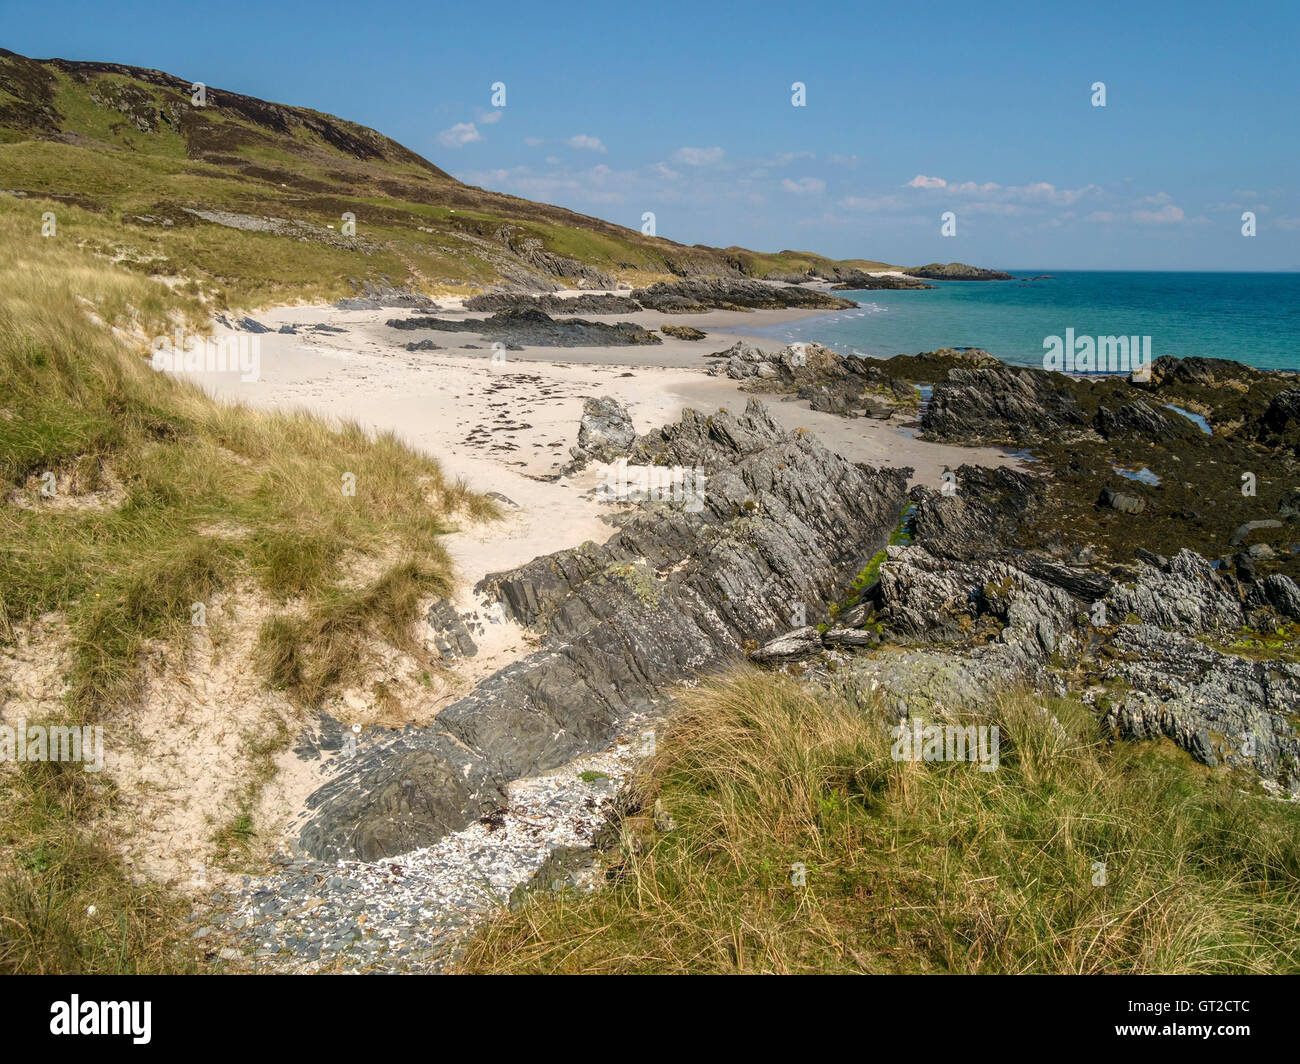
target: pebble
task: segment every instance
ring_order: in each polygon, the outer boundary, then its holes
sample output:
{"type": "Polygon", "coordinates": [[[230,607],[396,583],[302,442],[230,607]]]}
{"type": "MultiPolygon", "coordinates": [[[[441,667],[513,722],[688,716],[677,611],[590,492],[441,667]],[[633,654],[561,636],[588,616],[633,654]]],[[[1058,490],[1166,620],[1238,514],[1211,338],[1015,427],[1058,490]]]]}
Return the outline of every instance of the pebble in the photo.
{"type": "MultiPolygon", "coordinates": [[[[443,838],[434,846],[374,862],[347,861],[327,862],[284,855],[271,863],[268,875],[252,878],[223,905],[229,916],[225,937],[243,942],[260,971],[311,972],[326,963],[340,963],[345,971],[435,971],[443,969],[474,926],[507,903],[514,888],[529,881],[554,849],[590,846],[596,832],[606,823],[620,786],[647,751],[640,738],[647,722],[637,719],[616,745],[540,776],[515,781],[507,786],[508,809],[501,824],[494,828],[478,823],[443,838]]],[[[214,928],[205,925],[194,937],[206,937],[214,928]]]]}

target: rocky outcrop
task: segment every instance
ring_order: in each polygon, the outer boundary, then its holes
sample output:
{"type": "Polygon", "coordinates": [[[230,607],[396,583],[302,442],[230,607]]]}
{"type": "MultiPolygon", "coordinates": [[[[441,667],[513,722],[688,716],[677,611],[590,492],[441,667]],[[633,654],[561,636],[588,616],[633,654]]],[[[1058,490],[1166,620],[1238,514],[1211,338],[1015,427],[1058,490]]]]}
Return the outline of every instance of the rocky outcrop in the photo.
{"type": "Polygon", "coordinates": [[[1255,432],[1257,438],[1268,445],[1289,448],[1293,453],[1300,454],[1300,389],[1293,388],[1282,391],[1273,396],[1264,412],[1259,419],[1255,432]]]}
{"type": "Polygon", "coordinates": [[[1116,585],[1109,597],[1110,608],[1121,618],[1131,614],[1144,622],[1194,635],[1209,632],[1231,632],[1245,623],[1235,579],[1222,574],[1203,558],[1184,549],[1161,567],[1142,566],[1135,582],[1116,585]]]}
{"type": "Polygon", "coordinates": [[[900,356],[879,363],[881,371],[913,379],[928,372],[935,383],[919,419],[924,437],[949,443],[1015,446],[1032,449],[1026,456],[1051,471],[1041,511],[1031,521],[1042,535],[1069,526],[1092,525],[1095,544],[1123,561],[1154,542],[1170,549],[1185,547],[1235,566],[1246,579],[1280,570],[1293,579],[1300,577],[1300,509],[1290,501],[1300,475],[1294,443],[1300,443],[1300,426],[1288,413],[1297,394],[1294,374],[1260,370],[1216,359],[1155,359],[1149,381],[1113,374],[1083,379],[1033,368],[942,363],[934,355],[900,356]],[[1248,540],[1248,550],[1231,550],[1248,540]]]}
{"type": "Polygon", "coordinates": [[[659,344],[663,340],[653,332],[631,322],[605,323],[576,318],[554,319],[543,311],[531,308],[502,310],[486,319],[471,319],[457,320],[418,316],[391,319],[386,323],[389,327],[401,330],[427,330],[475,333],[489,339],[503,341],[509,346],[591,346],[659,344]]]}
{"type": "Polygon", "coordinates": [[[665,313],[696,313],[714,309],[737,310],[797,308],[816,309],[845,309],[857,306],[854,302],[816,289],[794,285],[779,285],[756,280],[696,277],[674,282],[661,282],[631,292],[631,297],[647,309],[665,313]]]}
{"type": "MultiPolygon", "coordinates": [[[[742,416],[686,414],[673,425],[635,437],[626,413],[611,400],[590,400],[579,432],[580,459],[624,457],[637,468],[699,472],[699,507],[672,496],[644,499],[619,514],[613,539],[548,556],[484,581],[477,590],[540,640],[536,651],[490,678],[424,728],[366,734],[355,756],[313,798],[301,845],[315,857],[378,857],[429,844],[499,806],[501,786],[598,748],[630,720],[659,712],[681,682],[741,660],[896,701],[912,709],[982,698],[1020,687],[1085,693],[1115,738],[1167,736],[1207,764],[1249,767],[1275,790],[1300,792],[1296,670],[1284,633],[1300,618],[1300,594],[1281,545],[1300,516],[1300,493],[1275,489],[1268,501],[1242,496],[1237,472],[1259,452],[1224,450],[1227,427],[1208,437],[1162,409],[1162,389],[1116,380],[1089,382],[993,364],[983,352],[940,352],[889,360],[847,359],[814,344],[767,353],[741,344],[719,353],[718,369],[754,389],[807,397],[843,414],[860,413],[871,399],[904,410],[919,374],[937,381],[921,424],[932,435],[963,441],[1032,442],[1051,458],[1029,472],[961,466],[945,494],[922,486],[905,493],[906,471],[872,471],[826,452],[811,435],[784,435],[756,402],[742,416]],[[1184,508],[1213,508],[1226,529],[1210,540],[1222,549],[1233,529],[1252,525],[1229,558],[1209,562],[1174,535],[1142,536],[1171,557],[1141,549],[1122,552],[1102,536],[1119,522],[1174,521],[1168,496],[1177,489],[1184,508]],[[1077,471],[1139,468],[1163,465],[1161,484],[1092,485],[1077,471]],[[1220,496],[1200,487],[1200,465],[1181,457],[1190,447],[1213,456],[1206,475],[1224,481],[1220,496]],[[907,534],[880,553],[908,500],[907,534]]],[[[1266,376],[1229,396],[1262,415],[1286,383],[1266,376]]],[[[432,619],[449,656],[464,652],[453,618],[440,608],[432,619]]],[[[1164,388],[1204,388],[1169,369],[1164,388]]]]}
{"type": "MultiPolygon", "coordinates": [[[[495,240],[520,259],[528,267],[539,272],[545,277],[555,278],[557,286],[570,286],[612,289],[616,282],[611,274],[589,263],[559,254],[548,249],[543,240],[522,227],[514,224],[504,224],[494,231],[495,240]]],[[[526,282],[532,288],[536,282],[531,278],[526,282]]]]}
{"type": "Polygon", "coordinates": [[[795,343],[770,353],[740,340],[729,348],[714,355],[719,361],[709,372],[745,382],[747,390],[779,394],[794,394],[809,401],[811,409],[849,417],[889,418],[895,412],[916,413],[919,392],[909,382],[889,376],[875,360],[844,356],[816,343],[795,343]]]}
{"type": "Polygon", "coordinates": [[[673,501],[646,501],[624,518],[620,529],[603,547],[589,543],[487,578],[477,590],[540,638],[540,649],[482,682],[472,694],[443,709],[432,726],[366,734],[355,756],[341,761],[338,774],[311,797],[300,845],[314,857],[356,856],[368,860],[425,846],[483,815],[506,782],[553,767],[604,744],[632,714],[652,712],[683,682],[742,658],[746,641],[764,642],[784,629],[796,607],[806,608],[810,622],[886,541],[903,506],[908,470],[877,471],[850,462],[824,449],[811,434],[787,434],[752,400],[744,415],[684,413],[680,422],[636,439],[628,451],[631,462],[699,469],[702,505],[697,511],[673,501]]]}
{"type": "Polygon", "coordinates": [[[609,461],[621,454],[625,454],[636,437],[635,429],[627,408],[611,397],[585,398],[579,426],[577,445],[570,450],[574,460],[566,471],[571,472],[593,460],[609,461]]]}
{"type": "Polygon", "coordinates": [[[576,296],[538,295],[492,292],[474,296],[465,300],[464,309],[475,312],[497,312],[505,310],[535,309],[550,314],[630,314],[642,310],[640,304],[624,296],[601,293],[586,293],[576,296]]]}
{"type": "Polygon", "coordinates": [[[910,544],[892,546],[851,622],[870,625],[896,647],[889,654],[861,656],[825,632],[819,647],[806,628],[781,634],[750,657],[773,668],[795,663],[802,675],[906,707],[901,712],[931,711],[1028,685],[1046,691],[1083,690],[1114,738],[1168,737],[1205,764],[1247,768],[1278,793],[1300,793],[1300,667],[1286,656],[1258,658],[1233,651],[1240,631],[1272,632],[1300,615],[1300,587],[1280,573],[1251,584],[1189,550],[1103,571],[1086,544],[1037,542],[1028,547],[1018,538],[1025,518],[1037,504],[1038,478],[1024,473],[962,467],[952,496],[914,487],[915,510],[909,522],[910,544]]]}
{"type": "Polygon", "coordinates": [[[1221,764],[1250,770],[1274,786],[1293,794],[1300,790],[1300,740],[1297,736],[1296,706],[1300,705],[1300,665],[1273,661],[1260,661],[1222,652],[1182,632],[1166,630],[1153,623],[1121,625],[1111,644],[1121,658],[1106,669],[1106,679],[1121,681],[1120,695],[1108,701],[1102,721],[1119,737],[1137,740],[1166,736],[1211,768],[1221,764]]]}
{"type": "Polygon", "coordinates": [[[1247,387],[1268,377],[1267,373],[1237,361],[1193,356],[1178,359],[1168,355],[1155,358],[1151,364],[1148,388],[1157,389],[1179,385],[1199,387],[1216,387],[1226,384],[1247,387]]]}
{"type": "Polygon", "coordinates": [[[440,309],[437,303],[422,294],[407,287],[369,281],[352,279],[351,283],[358,291],[359,295],[339,300],[334,304],[337,309],[348,310],[413,309],[426,313],[435,313],[440,309]]]}
{"type": "Polygon", "coordinates": [[[974,281],[990,281],[1015,280],[1012,275],[999,271],[971,266],[963,263],[932,263],[925,266],[909,269],[904,271],[908,276],[939,280],[974,281]]]}
{"type": "Polygon", "coordinates": [[[976,368],[953,368],[945,380],[935,384],[932,398],[920,422],[924,432],[933,438],[968,443],[1013,443],[1021,446],[1049,439],[1075,438],[1093,433],[1090,420],[1068,388],[1062,386],[1056,375],[1038,371],[1001,365],[976,368]]]}
{"type": "Polygon", "coordinates": [[[696,341],[704,339],[707,333],[689,326],[665,324],[659,327],[659,331],[663,334],[675,338],[690,341],[696,341]]]}
{"type": "Polygon", "coordinates": [[[1252,605],[1269,605],[1282,616],[1292,621],[1300,621],[1300,589],[1292,579],[1282,574],[1272,574],[1259,583],[1252,593],[1252,605]]]}
{"type": "Polygon", "coordinates": [[[1182,416],[1172,417],[1163,409],[1159,410],[1153,408],[1140,398],[1114,406],[1103,406],[1097,412],[1093,424],[1098,434],[1105,439],[1110,440],[1134,437],[1150,441],[1167,441],[1181,438],[1185,440],[1193,438],[1199,431],[1193,422],[1182,416]]]}
{"type": "Polygon", "coordinates": [[[936,287],[917,278],[897,273],[870,274],[864,271],[844,270],[836,273],[836,283],[831,286],[832,291],[869,290],[921,290],[932,289],[936,287]]]}
{"type": "Polygon", "coordinates": [[[935,387],[921,426],[933,438],[965,443],[1013,443],[1019,445],[1087,439],[1139,438],[1148,441],[1191,440],[1199,433],[1195,425],[1185,417],[1153,407],[1125,382],[1115,378],[1097,382],[1077,381],[1066,376],[1037,369],[985,364],[977,367],[952,367],[935,387]]]}

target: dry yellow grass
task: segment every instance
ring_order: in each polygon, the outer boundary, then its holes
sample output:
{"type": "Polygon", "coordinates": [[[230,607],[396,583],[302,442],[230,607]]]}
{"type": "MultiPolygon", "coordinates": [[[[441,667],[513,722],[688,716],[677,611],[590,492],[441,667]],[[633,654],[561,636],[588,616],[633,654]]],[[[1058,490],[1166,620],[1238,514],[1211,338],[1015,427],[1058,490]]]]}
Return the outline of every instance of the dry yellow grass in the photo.
{"type": "Polygon", "coordinates": [[[878,707],[804,689],[791,680],[751,671],[707,685],[687,698],[641,780],[620,848],[608,857],[607,882],[591,895],[537,893],[518,910],[499,914],[473,940],[461,968],[473,972],[713,973],[1116,973],[1295,972],[1300,961],[1300,810],[1243,792],[1165,744],[1105,746],[1090,712],[1077,703],[1020,693],[1002,698],[962,722],[1000,727],[1001,765],[991,773],[967,763],[894,761],[890,732],[878,707]],[[655,807],[676,825],[666,832],[653,829],[655,807]]]}
{"type": "MultiPolygon", "coordinates": [[[[39,205],[0,197],[0,379],[0,641],[46,615],[58,618],[71,658],[62,724],[111,721],[120,705],[141,695],[141,663],[152,647],[170,646],[183,658],[194,605],[235,586],[253,586],[281,613],[263,632],[264,679],[307,707],[363,667],[374,642],[403,643],[421,597],[447,591],[452,574],[439,537],[460,523],[491,518],[495,506],[395,439],[298,415],[264,413],[216,404],[197,388],[150,368],[146,338],[204,320],[198,297],[115,265],[74,243],[66,226],[54,237],[39,236],[39,205]],[[374,558],[385,561],[378,577],[358,583],[351,570],[374,558]],[[57,504],[38,489],[49,473],[58,487],[57,504]],[[355,479],[354,495],[340,487],[345,472],[355,479]]],[[[108,781],[88,777],[78,765],[28,764],[7,775],[0,806],[10,860],[0,874],[0,971],[142,971],[192,967],[181,945],[177,899],[129,881],[109,840],[92,837],[90,825],[114,796],[108,781]]]]}

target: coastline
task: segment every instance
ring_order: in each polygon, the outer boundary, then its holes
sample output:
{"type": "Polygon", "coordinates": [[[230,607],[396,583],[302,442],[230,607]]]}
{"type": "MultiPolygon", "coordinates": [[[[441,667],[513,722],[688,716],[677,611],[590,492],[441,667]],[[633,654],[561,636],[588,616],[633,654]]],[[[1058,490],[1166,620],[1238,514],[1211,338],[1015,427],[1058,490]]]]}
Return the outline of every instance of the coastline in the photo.
{"type": "MultiPolygon", "coordinates": [[[[237,373],[186,373],[218,399],[271,410],[302,410],[334,420],[354,421],[370,432],[389,432],[440,461],[446,473],[503,499],[500,521],[468,524],[440,538],[456,573],[451,602],[460,616],[477,619],[475,656],[448,663],[446,681],[415,695],[404,724],[424,725],[477,684],[535,651],[535,637],[512,621],[492,624],[490,606],[474,589],[485,577],[588,542],[602,545],[616,532],[619,507],[597,500],[600,471],[595,463],[572,475],[561,472],[577,439],[585,399],[610,396],[626,407],[639,434],[678,421],[684,410],[743,412],[752,396],[737,381],[705,372],[711,356],[741,339],[774,349],[777,345],[748,331],[757,323],[807,318],[816,312],[793,310],[634,315],[644,325],[689,324],[709,332],[703,341],[668,338],[654,346],[524,348],[494,365],[491,348],[474,333],[433,333],[442,351],[406,351],[405,345],[423,334],[394,330],[384,322],[413,312],[296,305],[265,309],[255,319],[270,331],[259,334],[259,379],[243,382],[237,373]]],[[[850,460],[873,466],[913,466],[912,482],[938,487],[944,469],[966,463],[1027,468],[1004,448],[960,446],[916,440],[900,420],[849,419],[809,409],[808,402],[777,395],[758,395],[776,423],[788,432],[804,429],[850,460]]],[[[334,758],[305,761],[289,750],[277,759],[278,780],[261,806],[266,839],[291,848],[309,796],[332,776],[334,758]]],[[[169,856],[177,838],[173,822],[166,841],[145,830],[134,841],[141,867],[185,867],[185,855],[169,856]]],[[[378,718],[357,690],[328,698],[321,710],[338,720],[394,725],[378,718]]],[[[477,316],[442,299],[439,317],[477,316]]],[[[218,324],[212,334],[218,340],[249,334],[218,324]]],[[[626,315],[583,315],[596,320],[627,320],[626,315]]]]}
{"type": "Polygon", "coordinates": [[[846,291],[834,293],[880,309],[866,312],[866,328],[852,324],[863,319],[851,311],[829,311],[814,319],[800,319],[788,330],[764,329],[768,342],[788,343],[815,339],[840,353],[876,358],[943,348],[977,347],[988,351],[1008,366],[1043,368],[1044,341],[1073,329],[1078,336],[1139,335],[1152,337],[1153,356],[1221,358],[1265,371],[1297,372],[1300,368],[1290,341],[1300,309],[1300,274],[1281,272],[1129,271],[1045,269],[1047,280],[983,282],[937,281],[931,291],[846,291]]]}
{"type": "MultiPolygon", "coordinates": [[[[329,418],[355,420],[371,431],[389,431],[439,459],[452,476],[463,476],[480,491],[498,491],[520,505],[517,526],[540,520],[539,529],[517,528],[506,555],[491,551],[496,568],[522,563],[541,553],[608,535],[609,526],[599,521],[600,506],[580,497],[594,487],[594,474],[559,475],[575,442],[584,399],[610,395],[626,406],[639,433],[679,419],[683,409],[742,411],[751,396],[729,377],[708,375],[707,367],[717,353],[739,341],[773,349],[781,346],[752,328],[814,317],[821,311],[797,310],[710,311],[702,314],[583,315],[595,321],[629,320],[651,329],[663,324],[691,325],[708,333],[704,340],[688,341],[666,336],[655,346],[525,347],[494,363],[490,346],[474,333],[396,331],[383,323],[415,312],[388,309],[351,311],[320,305],[275,307],[259,313],[257,320],[272,331],[260,335],[260,379],[247,383],[230,373],[186,373],[220,399],[273,409],[300,408],[329,418]],[[404,344],[430,335],[443,350],[407,351],[404,344]]],[[[852,461],[914,469],[911,483],[937,484],[944,468],[965,462],[1021,467],[1019,461],[999,448],[970,448],[915,439],[900,421],[851,420],[810,409],[808,403],[791,397],[759,395],[778,424],[788,431],[806,429],[852,461]]],[[[477,317],[454,301],[443,300],[438,317],[477,317]]],[[[217,325],[213,337],[231,338],[237,330],[217,325]]],[[[465,552],[467,572],[482,568],[465,552]]]]}

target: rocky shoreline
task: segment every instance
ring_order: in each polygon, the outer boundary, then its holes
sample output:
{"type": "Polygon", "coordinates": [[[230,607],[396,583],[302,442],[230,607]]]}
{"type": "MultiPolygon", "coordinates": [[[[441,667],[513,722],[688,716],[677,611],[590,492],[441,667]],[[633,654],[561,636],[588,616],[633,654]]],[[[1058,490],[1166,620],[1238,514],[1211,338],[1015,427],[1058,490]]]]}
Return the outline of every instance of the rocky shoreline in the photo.
{"type": "Polygon", "coordinates": [[[810,435],[786,434],[755,401],[743,415],[686,413],[680,422],[631,441],[625,456],[637,467],[696,469],[703,485],[698,512],[685,498],[642,502],[620,517],[620,528],[607,543],[583,545],[486,578],[475,589],[488,606],[539,635],[538,651],[483,681],[471,694],[440,711],[434,726],[373,735],[308,802],[309,821],[300,834],[300,849],[320,859],[353,858],[370,861],[427,846],[476,820],[511,780],[556,767],[602,747],[633,715],[650,713],[671,698],[672,687],[740,657],[746,642],[762,641],[787,628],[790,616],[835,596],[886,542],[906,501],[907,470],[868,470],[827,451],[810,435]]]}
{"type": "Polygon", "coordinates": [[[1013,275],[1000,271],[972,266],[962,263],[932,263],[925,266],[909,269],[904,272],[911,277],[950,281],[993,281],[1014,280],[1013,275]]]}
{"type": "MultiPolygon", "coordinates": [[[[587,399],[568,469],[691,471],[698,492],[638,490],[609,498],[614,535],[488,575],[475,586],[476,609],[434,604],[427,621],[445,659],[470,656],[489,625],[507,621],[530,633],[536,649],[485,678],[426,725],[364,730],[344,757],[348,736],[330,720],[299,745],[300,758],[328,761],[328,778],[308,800],[293,855],[278,872],[221,899],[199,929],[230,962],[296,970],[426,970],[448,964],[467,931],[524,885],[589,888],[594,848],[614,841],[628,801],[620,795],[680,686],[742,662],[897,706],[900,716],[932,717],[1017,687],[1074,694],[1093,707],[1114,742],[1167,737],[1209,768],[1232,772],[1280,799],[1300,797],[1300,428],[1294,376],[1209,360],[1156,360],[1149,380],[1078,378],[1005,366],[986,351],[951,349],[883,360],[847,358],[813,343],[769,351],[742,341],[713,354],[711,372],[754,394],[743,414],[686,412],[675,422],[638,435],[624,406],[610,398],[587,399]],[[908,484],[911,470],[851,463],[805,432],[780,428],[761,400],[794,403],[843,419],[908,421],[922,440],[1020,447],[1029,471],[958,464],[935,483],[908,484]],[[1254,474],[1253,495],[1241,493],[1244,464],[1254,474]]],[[[493,317],[551,321],[540,305],[520,307],[512,300],[493,317]]]]}
{"type": "Polygon", "coordinates": [[[515,780],[503,788],[495,805],[479,819],[425,847],[376,861],[350,859],[318,860],[308,856],[280,856],[273,873],[213,899],[212,908],[192,913],[192,939],[228,963],[284,972],[437,972],[456,959],[459,946],[474,927],[531,882],[544,889],[594,889],[596,849],[616,814],[619,794],[637,764],[654,750],[654,722],[635,719],[605,748],[541,775],[515,780]]]}

